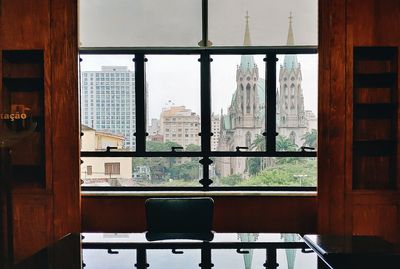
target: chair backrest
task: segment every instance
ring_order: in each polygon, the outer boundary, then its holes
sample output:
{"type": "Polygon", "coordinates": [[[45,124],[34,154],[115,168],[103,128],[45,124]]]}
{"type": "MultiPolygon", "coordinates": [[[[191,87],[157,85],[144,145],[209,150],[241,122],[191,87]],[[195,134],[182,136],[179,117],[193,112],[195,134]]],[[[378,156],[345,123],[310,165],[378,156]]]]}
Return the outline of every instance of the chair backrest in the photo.
{"type": "Polygon", "coordinates": [[[212,231],[213,213],[213,208],[214,202],[212,198],[206,197],[199,198],[148,198],[145,203],[147,226],[148,233],[208,233],[212,231]]]}

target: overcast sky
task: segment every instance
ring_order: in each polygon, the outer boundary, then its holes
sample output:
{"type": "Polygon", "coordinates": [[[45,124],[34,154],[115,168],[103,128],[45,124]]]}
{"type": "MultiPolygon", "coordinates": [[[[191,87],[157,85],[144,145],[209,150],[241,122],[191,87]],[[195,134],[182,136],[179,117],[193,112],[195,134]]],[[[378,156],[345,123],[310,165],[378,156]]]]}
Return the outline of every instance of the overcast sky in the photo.
{"type": "MultiPolygon", "coordinates": [[[[123,46],[196,46],[201,38],[201,0],[80,0],[80,41],[82,47],[123,46]]],[[[209,38],[214,46],[222,45],[239,46],[243,44],[246,11],[248,11],[251,40],[253,45],[286,45],[290,13],[292,12],[295,45],[317,45],[317,0],[311,0],[209,0],[209,38]]],[[[148,56],[149,61],[146,66],[146,76],[149,89],[149,118],[159,118],[162,107],[170,100],[176,105],[184,105],[196,112],[200,113],[200,66],[195,55],[183,56],[148,56]]],[[[226,113],[236,86],[236,69],[240,61],[240,56],[213,56],[214,60],[211,65],[212,75],[212,112],[219,114],[222,108],[226,113]]],[[[298,58],[302,68],[303,81],[302,86],[305,99],[305,109],[311,109],[316,115],[317,109],[317,55],[299,55],[298,58]]],[[[132,56],[95,56],[83,55],[81,65],[82,71],[93,71],[100,70],[102,65],[128,66],[133,71],[132,56]]],[[[255,61],[258,66],[260,77],[265,79],[264,56],[255,56],[255,61]]],[[[284,58],[279,57],[278,69],[284,58]]]]}

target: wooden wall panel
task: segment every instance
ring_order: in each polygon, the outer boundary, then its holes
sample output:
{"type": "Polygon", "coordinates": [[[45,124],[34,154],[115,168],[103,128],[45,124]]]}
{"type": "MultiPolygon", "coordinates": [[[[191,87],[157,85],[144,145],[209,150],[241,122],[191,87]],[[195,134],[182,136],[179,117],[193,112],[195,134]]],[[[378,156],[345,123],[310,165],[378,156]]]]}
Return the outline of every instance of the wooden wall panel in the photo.
{"type": "Polygon", "coordinates": [[[400,38],[400,1],[396,0],[348,0],[349,14],[352,18],[353,36],[354,46],[398,46],[400,38]]]}
{"type": "MultiPolygon", "coordinates": [[[[400,0],[381,0],[319,0],[319,6],[319,55],[319,150],[318,159],[319,163],[318,202],[318,229],[319,233],[340,234],[370,234],[379,235],[393,242],[400,242],[399,210],[400,194],[398,189],[388,190],[371,189],[366,191],[353,190],[353,160],[353,97],[363,101],[363,96],[353,96],[353,47],[358,46],[400,46],[400,0]]],[[[367,169],[372,169],[370,174],[378,175],[378,166],[375,160],[367,169]]],[[[379,89],[379,98],[388,98],[387,90],[379,89]]],[[[362,137],[362,122],[355,126],[359,129],[354,134],[362,137]]],[[[380,128],[377,124],[366,128],[380,128]]],[[[397,174],[397,187],[400,181],[397,174]]],[[[368,102],[378,102],[376,99],[368,102]]]]}
{"type": "Polygon", "coordinates": [[[51,196],[35,195],[29,195],[24,194],[20,195],[14,195],[14,215],[13,219],[14,225],[14,239],[15,259],[18,260],[33,254],[39,249],[51,242],[52,226],[52,207],[51,196]]]}
{"type": "Polygon", "coordinates": [[[38,49],[43,48],[48,44],[49,38],[50,23],[49,14],[49,6],[50,0],[37,0],[33,1],[29,0],[17,0],[19,1],[1,0],[1,12],[0,23],[2,26],[0,35],[2,36],[0,47],[2,49],[38,49]]]}
{"type": "Polygon", "coordinates": [[[79,151],[80,151],[78,95],[78,68],[77,13],[77,0],[69,0],[59,1],[53,0],[51,3],[51,55],[52,75],[51,79],[52,85],[51,91],[52,113],[52,121],[50,124],[52,128],[53,169],[52,173],[53,179],[54,205],[54,226],[55,238],[60,238],[68,232],[79,232],[80,228],[80,166],[79,151]]]}
{"type": "Polygon", "coordinates": [[[0,50],[26,50],[39,49],[44,50],[45,120],[46,185],[37,187],[29,186],[22,189],[15,187],[16,198],[15,209],[15,226],[16,258],[21,258],[43,247],[48,243],[70,232],[76,232],[80,231],[79,137],[78,85],[77,50],[77,0],[0,0],[0,50]]]}
{"type": "Polygon", "coordinates": [[[319,40],[320,51],[319,74],[319,101],[318,105],[319,109],[318,164],[318,229],[320,233],[330,233],[343,234],[345,230],[345,160],[344,156],[346,143],[345,140],[346,129],[344,128],[346,116],[345,102],[346,98],[345,79],[346,55],[345,38],[345,22],[346,0],[340,0],[331,1],[327,0],[321,0],[319,9],[320,13],[319,40]]]}
{"type": "Polygon", "coordinates": [[[398,205],[386,205],[355,205],[353,208],[353,235],[379,235],[390,242],[394,243],[398,242],[398,229],[399,225],[398,218],[398,205]]]}
{"type": "MultiPolygon", "coordinates": [[[[220,232],[283,232],[316,233],[316,197],[213,197],[215,203],[213,229],[220,232]]],[[[86,232],[141,232],[146,230],[144,202],[147,197],[118,197],[82,196],[82,230],[86,232]]]]}

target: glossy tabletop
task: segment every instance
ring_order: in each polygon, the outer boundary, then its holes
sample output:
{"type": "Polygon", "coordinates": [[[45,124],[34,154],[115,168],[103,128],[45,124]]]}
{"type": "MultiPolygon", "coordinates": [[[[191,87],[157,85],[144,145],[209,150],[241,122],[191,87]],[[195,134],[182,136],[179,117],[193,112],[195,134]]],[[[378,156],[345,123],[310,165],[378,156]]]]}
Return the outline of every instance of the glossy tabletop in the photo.
{"type": "Polygon", "coordinates": [[[306,245],[298,234],[233,233],[213,233],[212,240],[187,239],[183,238],[151,241],[148,240],[145,233],[85,233],[83,234],[71,234],[49,247],[36,254],[14,267],[19,269],[36,268],[64,268],[78,269],[83,268],[107,269],[116,268],[126,269],[143,268],[189,268],[248,269],[255,268],[312,269],[317,268],[317,256],[312,252],[305,250],[306,245]]]}
{"type": "Polygon", "coordinates": [[[309,247],[313,249],[320,258],[335,269],[350,268],[361,268],[365,269],[374,268],[400,268],[400,256],[398,251],[395,246],[391,244],[379,237],[375,236],[346,236],[324,235],[305,235],[304,240],[309,247]]]}

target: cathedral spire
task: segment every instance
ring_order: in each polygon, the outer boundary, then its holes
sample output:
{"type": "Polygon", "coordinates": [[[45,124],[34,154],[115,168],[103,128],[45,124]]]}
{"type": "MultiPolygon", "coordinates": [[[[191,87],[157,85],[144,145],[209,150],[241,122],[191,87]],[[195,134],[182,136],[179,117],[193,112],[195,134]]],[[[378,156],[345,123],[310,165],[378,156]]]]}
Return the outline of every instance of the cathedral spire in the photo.
{"type": "Polygon", "coordinates": [[[245,15],[246,23],[245,30],[244,41],[243,45],[246,46],[251,46],[250,32],[249,27],[249,20],[250,16],[248,15],[248,11],[246,11],[246,17],[245,15]]]}
{"type": "MultiPolygon", "coordinates": [[[[290,55],[285,55],[284,62],[284,67],[289,68],[287,69],[297,68],[298,64],[298,60],[296,55],[294,54],[288,54],[290,55]]],[[[290,12],[289,21],[289,26],[287,40],[287,46],[294,46],[294,37],[292,23],[293,18],[292,13],[293,12],[290,12]]]]}
{"type": "MultiPolygon", "coordinates": [[[[251,55],[242,55],[241,58],[240,69],[243,70],[249,70],[254,68],[255,66],[254,57],[251,55]]],[[[244,41],[243,45],[246,46],[251,46],[250,32],[249,27],[249,19],[250,17],[247,10],[246,13],[246,17],[245,15],[246,23],[245,28],[244,41]]]]}
{"type": "Polygon", "coordinates": [[[294,36],[292,26],[292,18],[293,20],[292,12],[290,12],[290,16],[288,17],[289,19],[289,27],[287,39],[287,45],[289,46],[293,46],[294,44],[294,36]]]}

